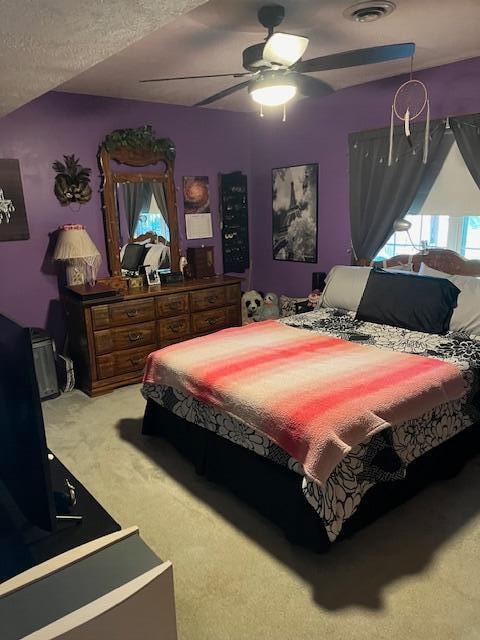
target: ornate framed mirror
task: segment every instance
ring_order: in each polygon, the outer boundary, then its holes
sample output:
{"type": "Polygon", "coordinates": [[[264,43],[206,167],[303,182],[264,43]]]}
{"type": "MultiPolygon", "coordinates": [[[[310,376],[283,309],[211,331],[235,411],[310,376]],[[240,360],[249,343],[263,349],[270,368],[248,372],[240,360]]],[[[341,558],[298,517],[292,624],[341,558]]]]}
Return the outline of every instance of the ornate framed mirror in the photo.
{"type": "Polygon", "coordinates": [[[100,147],[98,157],[103,179],[102,188],[107,257],[111,276],[122,276],[122,257],[128,245],[143,243],[150,249],[151,260],[156,262],[150,266],[166,271],[178,269],[179,259],[178,227],[174,173],[175,146],[170,139],[156,139],[151,127],[147,126],[137,129],[116,130],[107,136],[100,147]]]}

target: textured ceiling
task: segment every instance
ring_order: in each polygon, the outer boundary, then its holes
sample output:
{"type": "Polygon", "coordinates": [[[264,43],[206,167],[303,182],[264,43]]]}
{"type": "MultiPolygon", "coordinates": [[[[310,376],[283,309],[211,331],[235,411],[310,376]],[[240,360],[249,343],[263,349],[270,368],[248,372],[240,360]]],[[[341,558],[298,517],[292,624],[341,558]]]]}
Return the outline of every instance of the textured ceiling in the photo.
{"type": "MultiPolygon", "coordinates": [[[[248,45],[261,41],[265,32],[256,20],[256,11],[264,2],[252,0],[212,0],[161,28],[145,38],[62,85],[60,89],[65,91],[179,104],[189,105],[240,81],[229,78],[181,81],[152,84],[138,84],[140,78],[242,71],[241,52],[248,45]]],[[[353,4],[355,0],[283,0],[287,15],[281,30],[306,35],[311,39],[305,58],[351,49],[413,40],[417,45],[415,69],[427,68],[480,55],[480,0],[396,0],[397,10],[388,17],[375,23],[359,24],[345,19],[342,15],[343,10],[353,4]]],[[[340,88],[406,72],[409,68],[409,61],[394,62],[313,74],[340,88]]],[[[211,106],[246,111],[255,107],[244,90],[211,106]]]]}
{"type": "Polygon", "coordinates": [[[0,0],[0,117],[46,92],[145,36],[172,19],[201,4],[203,0],[89,0],[0,0]]]}

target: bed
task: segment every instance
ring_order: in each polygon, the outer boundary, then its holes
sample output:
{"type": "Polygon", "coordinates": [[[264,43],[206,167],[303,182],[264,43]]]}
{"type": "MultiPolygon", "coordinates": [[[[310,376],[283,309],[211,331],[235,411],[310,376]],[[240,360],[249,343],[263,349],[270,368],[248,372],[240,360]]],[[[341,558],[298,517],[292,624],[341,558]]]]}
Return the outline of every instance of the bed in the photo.
{"type": "Polygon", "coordinates": [[[150,267],[154,269],[166,269],[170,268],[170,243],[162,236],[151,231],[130,239],[128,243],[121,248],[120,253],[120,257],[123,275],[128,275],[132,273],[138,273],[140,266],[150,267]]]}
{"type": "MultiPolygon", "coordinates": [[[[399,358],[403,367],[403,356],[455,368],[462,380],[464,392],[443,399],[430,399],[427,410],[394,414],[408,417],[370,431],[366,436],[351,442],[331,468],[327,466],[315,476],[316,468],[309,460],[288,452],[275,432],[256,427],[250,415],[217,404],[209,397],[190,393],[180,384],[146,376],[142,391],[147,401],[143,429],[144,435],[162,435],[193,461],[198,472],[225,485],[285,530],[290,540],[321,550],[337,539],[348,535],[405,499],[436,478],[447,477],[458,470],[467,457],[478,451],[478,429],[473,428],[480,420],[479,403],[480,341],[457,331],[442,335],[360,320],[353,310],[329,307],[322,308],[278,321],[282,326],[281,334],[300,336],[322,349],[326,340],[342,351],[345,347],[345,336],[360,333],[366,336],[359,351],[375,355],[380,351],[399,358]]],[[[480,264],[476,261],[467,261],[448,250],[431,250],[413,257],[399,256],[380,266],[419,269],[421,264],[447,274],[480,275],[480,264]]]]}

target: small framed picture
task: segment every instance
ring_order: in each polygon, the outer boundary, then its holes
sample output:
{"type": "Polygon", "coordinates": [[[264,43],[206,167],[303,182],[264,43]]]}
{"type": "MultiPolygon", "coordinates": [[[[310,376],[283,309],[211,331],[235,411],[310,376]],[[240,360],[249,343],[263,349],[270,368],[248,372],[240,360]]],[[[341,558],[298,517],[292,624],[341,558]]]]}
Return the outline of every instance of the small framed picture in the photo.
{"type": "Polygon", "coordinates": [[[161,285],[160,274],[159,270],[157,268],[153,268],[153,267],[148,266],[146,267],[146,271],[147,281],[149,286],[161,285]]]}

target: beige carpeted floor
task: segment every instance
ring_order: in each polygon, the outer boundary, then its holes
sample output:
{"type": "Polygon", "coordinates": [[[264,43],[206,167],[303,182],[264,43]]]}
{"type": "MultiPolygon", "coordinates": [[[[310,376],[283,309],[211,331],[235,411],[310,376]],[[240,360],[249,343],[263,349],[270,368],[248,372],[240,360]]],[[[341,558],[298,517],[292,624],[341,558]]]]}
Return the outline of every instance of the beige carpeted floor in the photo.
{"type": "Polygon", "coordinates": [[[291,546],[273,526],[221,488],[197,476],[189,464],[161,439],[141,437],[140,430],[144,402],[136,385],[93,400],[77,391],[44,404],[49,446],[123,526],[138,524],[142,535],[160,557],[174,563],[178,624],[180,640],[320,640],[325,638],[352,639],[467,640],[480,639],[480,457],[471,461],[457,478],[435,485],[350,539],[335,546],[325,555],[317,555],[291,546]]]}

